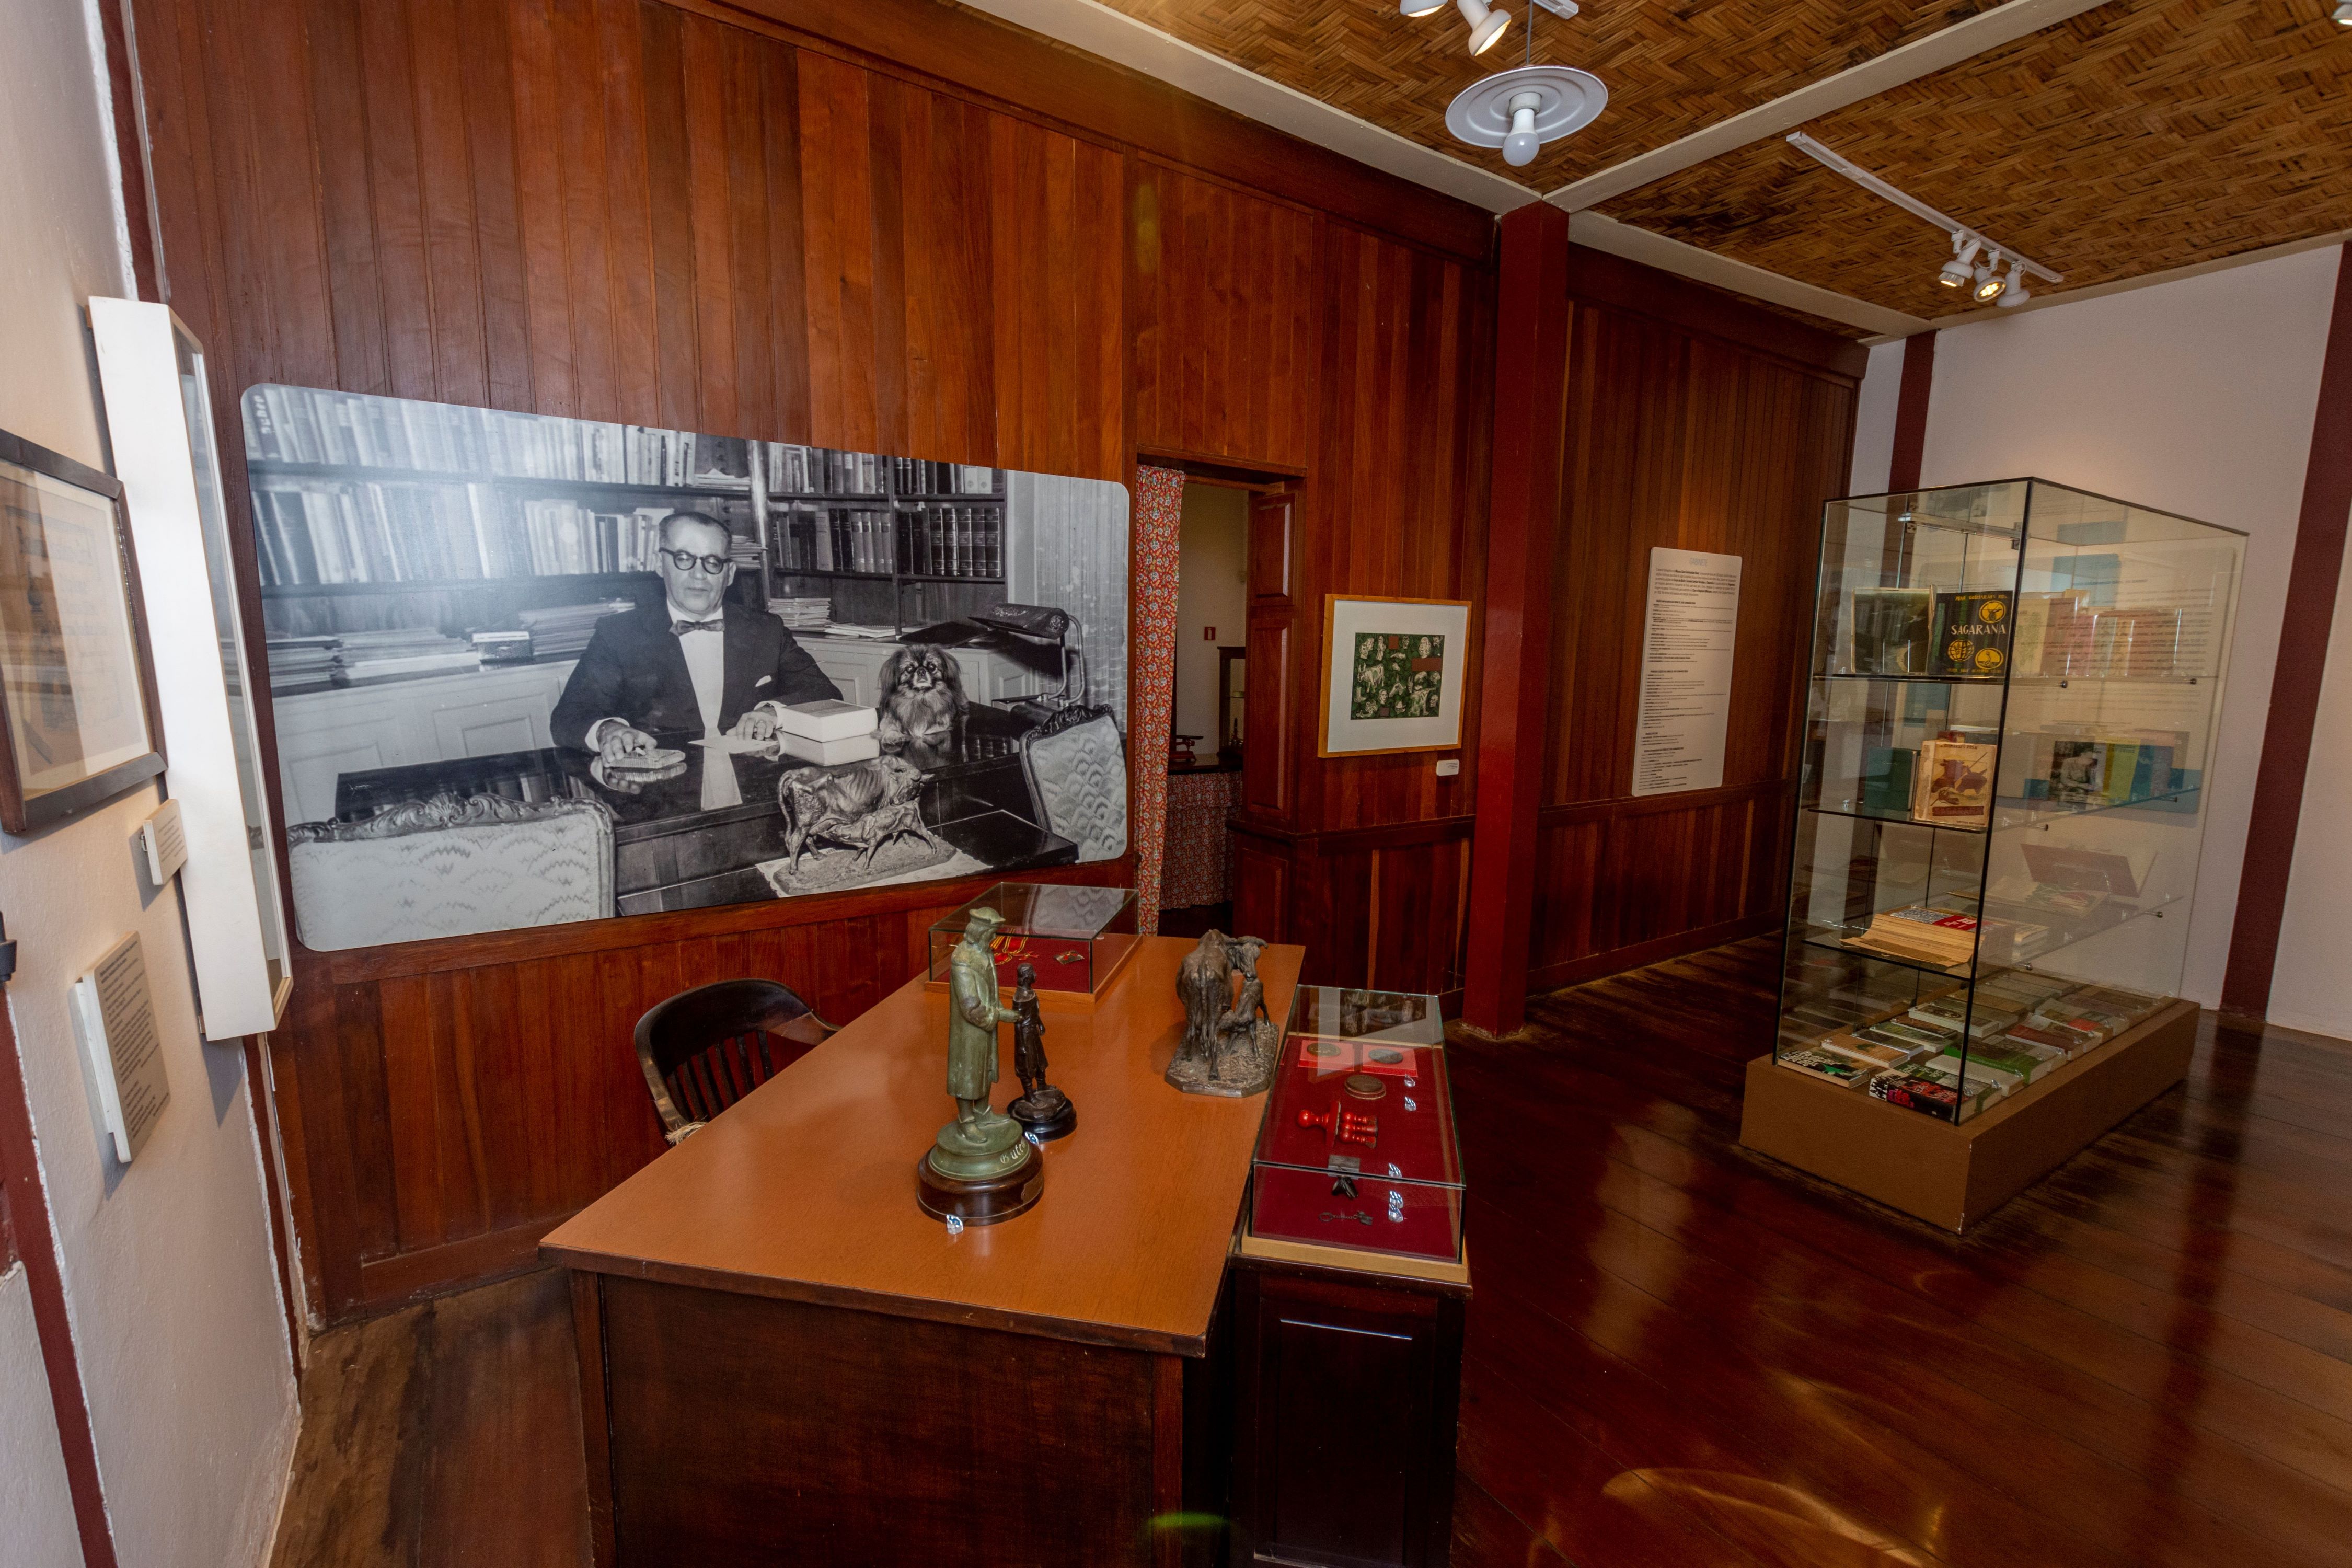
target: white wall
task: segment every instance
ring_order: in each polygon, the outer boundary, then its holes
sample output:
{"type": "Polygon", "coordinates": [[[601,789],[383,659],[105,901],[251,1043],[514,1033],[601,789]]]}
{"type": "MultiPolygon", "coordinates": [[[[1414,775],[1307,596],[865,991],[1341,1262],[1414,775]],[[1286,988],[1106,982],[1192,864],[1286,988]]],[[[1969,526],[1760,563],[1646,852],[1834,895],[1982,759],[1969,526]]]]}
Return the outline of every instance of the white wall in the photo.
{"type": "MultiPolygon", "coordinates": [[[[0,835],[0,905],[19,944],[19,968],[6,993],[26,1084],[111,1528],[125,1565],[239,1568],[260,1560],[284,1482],[296,1417],[291,1368],[268,1237],[257,1141],[238,1052],[199,1040],[177,890],[148,888],[135,860],[131,835],[160,797],[153,784],[23,839],[0,835]],[[99,1122],[65,1004],[68,985],[123,933],[142,935],[173,1099],[134,1167],[117,1165],[99,1122]]],[[[89,295],[131,292],[95,22],[82,5],[58,0],[0,0],[0,427],[97,467],[105,461],[89,359],[79,311],[89,295]]],[[[45,1400],[37,1417],[0,1369],[0,1457],[57,1442],[45,1400]]],[[[15,1327],[0,1316],[0,1362],[21,1353],[15,1327]]],[[[0,1532],[0,1554],[15,1568],[15,1538],[0,1532]]]]}
{"type": "Polygon", "coordinates": [[[26,1269],[20,1262],[0,1276],[0,1542],[5,1542],[7,1568],[81,1568],[82,1560],[68,1482],[36,1330],[26,1269]]]}
{"type": "Polygon", "coordinates": [[[1872,346],[1857,403],[1853,467],[1847,493],[1859,496],[1885,493],[1891,488],[1890,472],[1905,347],[1904,342],[1898,341],[1872,346]]]}
{"type": "Polygon", "coordinates": [[[1199,735],[1198,752],[1204,758],[1216,751],[1221,646],[1243,646],[1246,641],[1247,588],[1246,539],[1248,492],[1218,485],[1190,483],[1183,490],[1180,541],[1178,628],[1176,633],[1174,732],[1199,735]],[[1206,627],[1215,627],[1214,641],[1202,637],[1206,627]]]}
{"type": "MultiPolygon", "coordinates": [[[[2032,475],[2225,525],[2250,534],[2228,691],[2205,795],[2207,825],[2182,994],[2209,1005],[2218,1002],[2229,942],[2326,340],[2338,253],[2327,248],[2108,297],[1960,326],[1939,335],[1921,483],[1935,486],[2032,475]]],[[[2339,875],[2328,895],[2341,903],[2334,931],[2352,918],[2352,896],[2339,875]]],[[[2326,798],[2315,791],[2305,811],[2305,833],[2326,798]]],[[[2340,680],[2332,689],[2338,710],[2352,706],[2340,680]]],[[[2352,1034],[2352,1011],[2344,1012],[2334,1032],[2352,1034]]],[[[2348,858],[2339,837],[2327,853],[2348,858]]]]}

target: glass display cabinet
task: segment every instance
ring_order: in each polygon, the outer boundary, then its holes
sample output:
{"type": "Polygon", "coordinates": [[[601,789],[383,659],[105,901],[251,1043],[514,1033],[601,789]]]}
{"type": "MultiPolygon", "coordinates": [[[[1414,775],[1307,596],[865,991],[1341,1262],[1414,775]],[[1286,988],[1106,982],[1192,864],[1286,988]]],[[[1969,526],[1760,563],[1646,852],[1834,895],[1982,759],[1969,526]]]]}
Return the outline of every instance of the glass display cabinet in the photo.
{"type": "Polygon", "coordinates": [[[1462,1179],[1437,999],[1433,996],[1302,985],[1294,992],[1291,1014],[1254,1159],[1249,1237],[1454,1264],[1461,1258],[1462,1179]]]}
{"type": "MultiPolygon", "coordinates": [[[[1850,1139],[1849,1121],[1880,1142],[1875,1161],[1901,1166],[1910,1123],[1959,1131],[1997,1119],[2011,1142],[2063,1121],[2089,1131],[2011,1189],[2012,1193],[2184,1072],[2195,1010],[2177,1002],[2205,821],[2204,802],[2242,566],[2244,536],[2233,531],[2032,479],[1832,501],[1827,509],[1812,637],[1778,1030],[1761,1105],[1751,1068],[1749,1122],[1785,1110],[1812,1126],[1780,1156],[1839,1181],[1814,1144],[1850,1139]],[[2167,1046],[2130,1070],[2099,1073],[2099,1060],[2153,1039],[2167,1046]],[[1784,1079],[1829,1093],[1790,1100],[1784,1079]]],[[[1962,1205],[1927,1216],[1956,1225],[1984,1211],[1996,1183],[1980,1173],[1962,1205]]],[[[1989,1157],[1954,1143],[1960,1175],[1989,1157]]],[[[1862,1180],[1846,1183],[1920,1213],[1862,1180]]],[[[2003,1153],[2011,1170],[2036,1162],[2003,1153]]]]}
{"type": "Polygon", "coordinates": [[[1052,884],[998,883],[929,928],[928,984],[940,989],[947,984],[949,953],[963,935],[972,910],[987,906],[1003,918],[992,947],[1000,985],[1008,994],[1016,986],[1018,966],[1025,962],[1034,968],[1034,986],[1042,997],[1095,996],[1106,989],[1138,945],[1138,901],[1132,889],[1052,884]]]}

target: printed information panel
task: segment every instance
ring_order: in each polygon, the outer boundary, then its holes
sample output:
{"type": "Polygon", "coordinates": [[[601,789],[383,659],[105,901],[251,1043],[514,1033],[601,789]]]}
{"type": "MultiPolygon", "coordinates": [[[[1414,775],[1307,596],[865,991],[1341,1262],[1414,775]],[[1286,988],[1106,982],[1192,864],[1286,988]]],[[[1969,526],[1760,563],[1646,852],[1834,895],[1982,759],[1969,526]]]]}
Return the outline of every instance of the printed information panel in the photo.
{"type": "Polygon", "coordinates": [[[1651,555],[1642,681],[1631,793],[1636,796],[1719,787],[1723,781],[1727,726],[1732,683],[1741,560],[1740,556],[1654,547],[1651,555]]]}

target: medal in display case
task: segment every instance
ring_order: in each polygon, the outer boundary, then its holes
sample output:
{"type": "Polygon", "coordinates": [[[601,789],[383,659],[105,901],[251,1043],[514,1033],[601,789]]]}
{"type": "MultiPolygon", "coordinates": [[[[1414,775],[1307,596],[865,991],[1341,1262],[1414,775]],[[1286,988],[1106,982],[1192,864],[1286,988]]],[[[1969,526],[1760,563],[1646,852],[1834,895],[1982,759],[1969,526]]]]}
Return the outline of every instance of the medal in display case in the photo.
{"type": "Polygon", "coordinates": [[[1437,997],[1299,985],[1263,1119],[1232,1277],[1236,1390],[1232,1511],[1235,1563],[1442,1565],[1450,1550],[1463,1327],[1470,1281],[1462,1235],[1463,1178],[1437,997]]]}
{"type": "Polygon", "coordinates": [[[2197,1009],[2178,999],[2245,543],[2238,531],[2032,479],[1832,501],[1824,521],[1776,1046],[1748,1068],[1743,1143],[1948,1228],[1963,1229],[2186,1074],[2197,1009]]]}
{"type": "Polygon", "coordinates": [[[1035,989],[1041,1004],[1089,1005],[1110,985],[1138,947],[1138,903],[1133,889],[1009,882],[996,884],[929,927],[928,987],[946,990],[949,957],[977,908],[992,908],[1003,919],[992,946],[1000,985],[1008,998],[1017,986],[1017,968],[1024,963],[1034,965],[1035,989]]]}

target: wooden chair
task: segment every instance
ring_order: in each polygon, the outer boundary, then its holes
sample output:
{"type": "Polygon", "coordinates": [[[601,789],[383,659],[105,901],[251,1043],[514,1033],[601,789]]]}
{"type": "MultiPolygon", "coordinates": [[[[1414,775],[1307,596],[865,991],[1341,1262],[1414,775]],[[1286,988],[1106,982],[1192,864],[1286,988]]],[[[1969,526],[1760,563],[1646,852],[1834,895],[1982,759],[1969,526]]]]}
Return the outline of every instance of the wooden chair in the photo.
{"type": "Polygon", "coordinates": [[[789,988],[774,981],[748,978],[714,982],[674,994],[644,1013],[635,1029],[635,1050],[668,1142],[675,1145],[835,1031],[789,988]],[[797,1026],[802,1037],[785,1033],[797,1026]]]}

